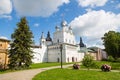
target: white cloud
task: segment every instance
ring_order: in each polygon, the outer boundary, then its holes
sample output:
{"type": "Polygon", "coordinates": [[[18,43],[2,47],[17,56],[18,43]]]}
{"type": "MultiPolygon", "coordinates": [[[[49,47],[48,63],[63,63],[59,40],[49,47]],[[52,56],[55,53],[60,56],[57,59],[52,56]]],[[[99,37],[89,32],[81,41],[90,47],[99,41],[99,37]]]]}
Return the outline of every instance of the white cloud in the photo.
{"type": "Polygon", "coordinates": [[[39,23],[35,23],[34,26],[37,27],[39,26],[39,23]]]}
{"type": "Polygon", "coordinates": [[[88,6],[92,7],[99,6],[104,6],[108,0],[78,0],[79,5],[83,7],[88,7],[88,6]]]}
{"type": "Polygon", "coordinates": [[[58,8],[64,4],[70,3],[69,2],[69,0],[13,0],[13,2],[15,9],[18,13],[19,15],[26,16],[38,16],[47,17],[53,14],[53,13],[58,11],[58,8]]]}
{"type": "Polygon", "coordinates": [[[12,4],[10,0],[0,0],[0,15],[9,14],[12,12],[12,4]]]}
{"type": "Polygon", "coordinates": [[[0,36],[1,39],[8,39],[8,38],[4,36],[0,36]]]}
{"type": "Polygon", "coordinates": [[[99,10],[101,11],[90,11],[85,14],[81,15],[78,17],[77,17],[72,21],[71,21],[70,25],[71,25],[75,33],[76,34],[80,36],[84,36],[87,37],[87,42],[93,44],[94,42],[95,46],[98,42],[99,43],[98,45],[100,45],[101,41],[100,44],[99,42],[101,38],[102,36],[103,38],[104,33],[108,32],[110,30],[117,30],[120,26],[120,14],[115,14],[111,12],[106,12],[103,10],[99,10]]]}
{"type": "Polygon", "coordinates": [[[11,20],[12,20],[12,16],[8,15],[0,15],[0,18],[5,18],[11,20]]]}
{"type": "Polygon", "coordinates": [[[84,9],[88,12],[92,11],[92,9],[90,8],[86,8],[88,9],[84,9]]]}

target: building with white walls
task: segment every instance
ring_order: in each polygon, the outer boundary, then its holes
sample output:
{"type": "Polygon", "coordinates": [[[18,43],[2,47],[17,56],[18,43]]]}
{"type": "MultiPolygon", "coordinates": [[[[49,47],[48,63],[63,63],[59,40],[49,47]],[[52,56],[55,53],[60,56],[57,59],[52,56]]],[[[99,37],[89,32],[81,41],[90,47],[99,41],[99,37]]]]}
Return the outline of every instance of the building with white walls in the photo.
{"type": "Polygon", "coordinates": [[[47,37],[45,39],[43,31],[40,39],[40,46],[33,46],[32,51],[33,49],[34,54],[34,58],[31,60],[35,63],[46,62],[60,62],[61,60],[61,53],[62,55],[62,61],[65,62],[78,62],[82,60],[84,56],[84,53],[80,53],[79,50],[80,52],[80,46],[76,44],[75,36],[70,25],[69,27],[66,21],[62,21],[61,23],[61,27],[56,26],[55,28],[56,30],[53,34],[53,40],[50,36],[50,32],[48,31],[47,37]]]}

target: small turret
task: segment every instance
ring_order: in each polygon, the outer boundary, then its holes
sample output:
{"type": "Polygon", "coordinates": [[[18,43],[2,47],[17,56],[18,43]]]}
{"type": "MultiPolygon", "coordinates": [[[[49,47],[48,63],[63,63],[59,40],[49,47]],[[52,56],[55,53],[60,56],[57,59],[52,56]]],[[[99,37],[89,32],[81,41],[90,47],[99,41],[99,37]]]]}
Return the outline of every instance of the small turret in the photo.
{"type": "Polygon", "coordinates": [[[46,44],[48,45],[52,44],[52,38],[50,37],[50,33],[49,30],[46,38],[46,44]]]}
{"type": "Polygon", "coordinates": [[[42,31],[41,39],[45,38],[44,37],[44,33],[42,31]]]}
{"type": "Polygon", "coordinates": [[[81,36],[80,38],[80,44],[79,42],[80,47],[86,47],[86,46],[83,42],[81,36]]]}
{"type": "Polygon", "coordinates": [[[40,39],[40,46],[46,45],[45,44],[46,40],[45,39],[43,31],[40,39]]]}
{"type": "Polygon", "coordinates": [[[52,41],[51,36],[50,38],[50,33],[49,30],[47,36],[46,41],[52,41]]]}

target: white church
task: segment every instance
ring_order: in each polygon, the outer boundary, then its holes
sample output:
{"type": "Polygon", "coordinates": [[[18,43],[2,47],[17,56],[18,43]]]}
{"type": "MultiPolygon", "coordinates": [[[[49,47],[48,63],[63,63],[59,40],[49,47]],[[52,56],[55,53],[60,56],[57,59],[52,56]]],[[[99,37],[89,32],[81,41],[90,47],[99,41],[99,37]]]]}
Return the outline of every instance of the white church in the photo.
{"type": "Polygon", "coordinates": [[[40,46],[35,46],[35,45],[32,47],[33,53],[34,56],[32,60],[34,64],[35,63],[50,62],[60,62],[61,60],[61,56],[62,58],[63,63],[64,62],[78,62],[82,60],[84,56],[84,53],[81,53],[80,50],[80,45],[76,44],[75,36],[72,30],[71,26],[68,26],[67,22],[63,20],[61,23],[61,27],[56,26],[55,28],[56,30],[53,34],[53,40],[50,36],[50,32],[48,31],[47,37],[45,39],[43,31],[40,39],[40,46]],[[61,55],[62,53],[62,56],[61,55]]]}

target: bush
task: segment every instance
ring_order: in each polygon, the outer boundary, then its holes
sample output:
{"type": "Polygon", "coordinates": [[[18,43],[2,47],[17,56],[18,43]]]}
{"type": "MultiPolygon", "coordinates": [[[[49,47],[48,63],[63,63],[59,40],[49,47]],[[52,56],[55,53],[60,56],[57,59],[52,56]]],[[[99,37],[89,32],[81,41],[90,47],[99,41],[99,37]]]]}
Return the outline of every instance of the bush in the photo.
{"type": "Polygon", "coordinates": [[[117,58],[117,62],[120,62],[120,58],[117,58]]]}
{"type": "Polygon", "coordinates": [[[108,59],[107,60],[111,62],[114,62],[115,60],[112,56],[108,56],[108,59]]]}
{"type": "Polygon", "coordinates": [[[101,70],[107,72],[105,71],[110,71],[111,70],[111,66],[105,64],[101,66],[101,70]]]}
{"type": "Polygon", "coordinates": [[[75,63],[74,65],[73,63],[73,69],[79,69],[80,67],[80,65],[75,63]]]}
{"type": "Polygon", "coordinates": [[[112,69],[118,69],[116,70],[120,69],[120,63],[116,62],[110,64],[112,67],[112,69]]]}
{"type": "Polygon", "coordinates": [[[89,68],[93,66],[94,64],[93,57],[89,54],[88,54],[84,56],[82,63],[84,66],[88,68],[89,71],[89,68]]]}

